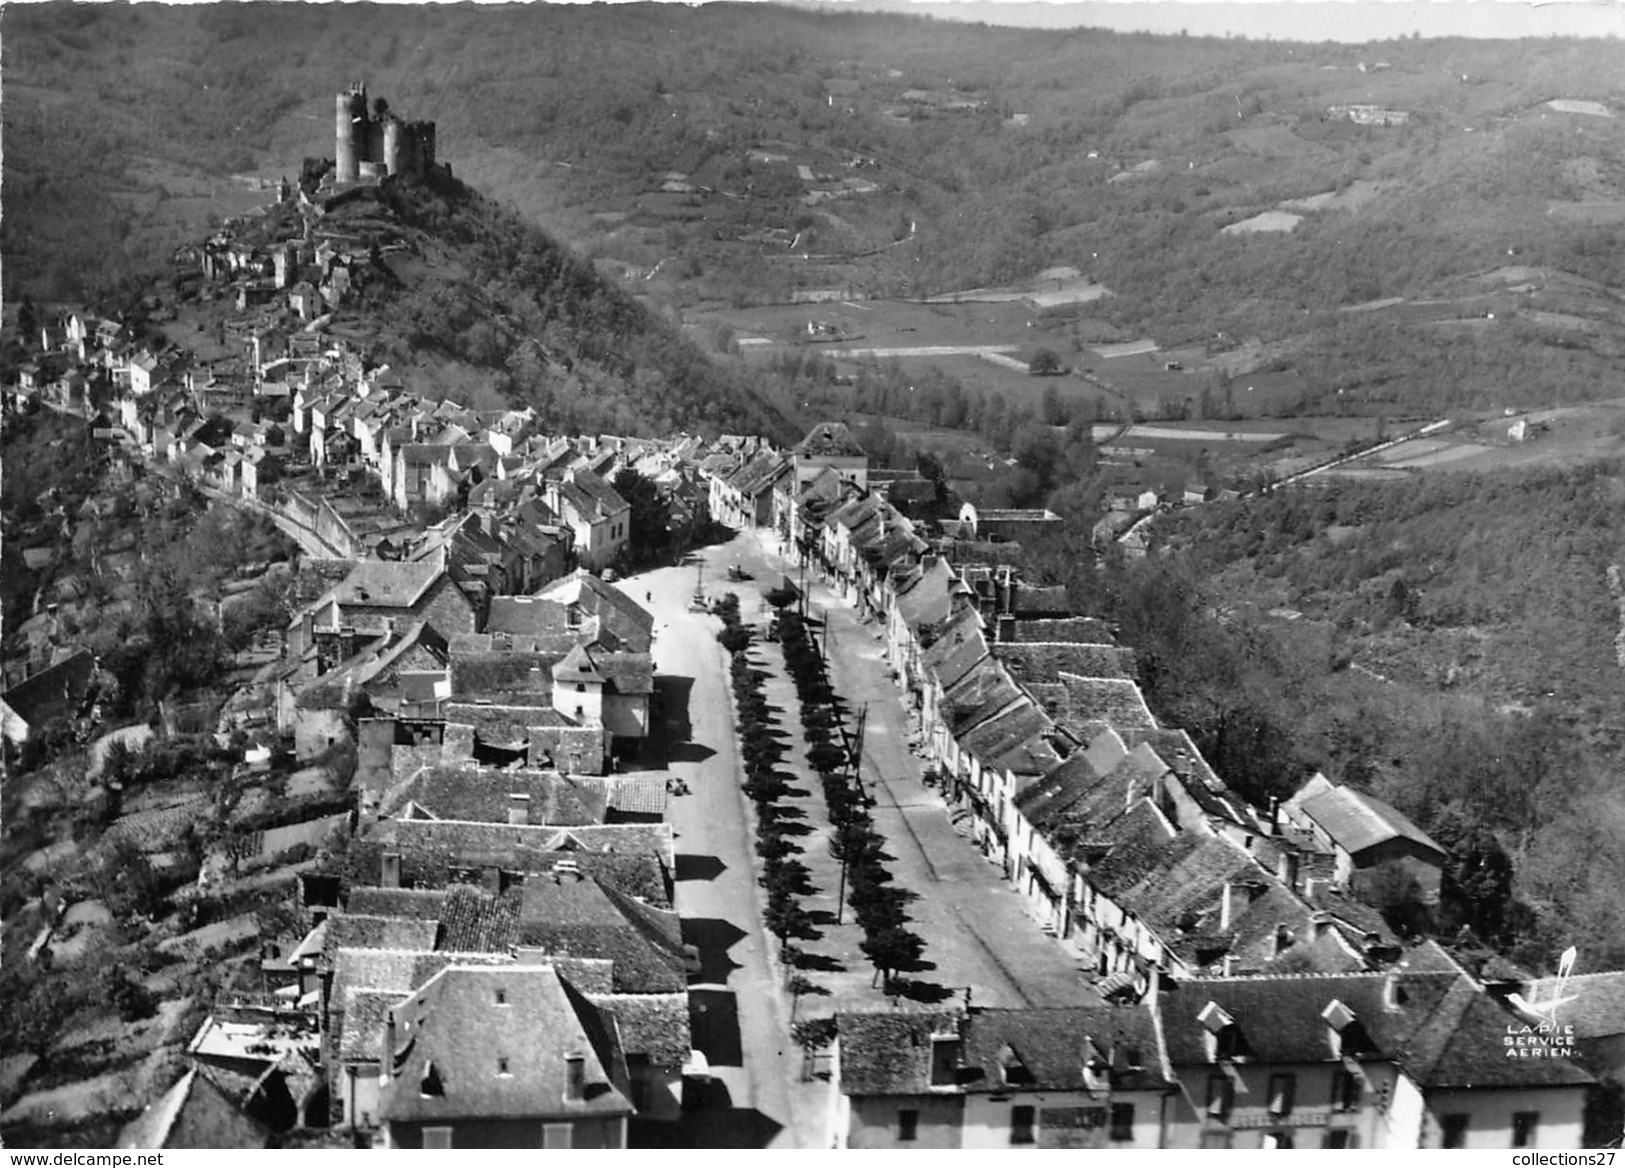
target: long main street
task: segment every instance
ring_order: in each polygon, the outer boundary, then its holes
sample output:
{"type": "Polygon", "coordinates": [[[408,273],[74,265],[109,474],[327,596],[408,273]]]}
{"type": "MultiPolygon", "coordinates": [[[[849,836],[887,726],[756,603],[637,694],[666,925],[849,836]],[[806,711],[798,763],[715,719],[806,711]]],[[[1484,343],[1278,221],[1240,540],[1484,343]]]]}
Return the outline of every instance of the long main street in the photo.
{"type": "MultiPolygon", "coordinates": [[[[752,533],[696,553],[689,564],[634,575],[618,586],[655,615],[656,736],[669,744],[668,768],[680,792],[671,798],[667,814],[676,835],[675,903],[688,941],[700,951],[701,970],[689,986],[695,1046],[709,1058],[716,1081],[710,1095],[685,1115],[683,1139],[695,1147],[830,1147],[834,1086],[824,1079],[802,1082],[802,1053],[787,1038],[792,1011],[773,939],[763,929],[750,806],[742,791],[725,654],[716,640],[718,618],[688,608],[698,580],[712,600],[729,589],[741,595],[745,623],[760,623],[767,609],[760,595],[789,569],[789,563],[752,533]],[[740,564],[753,579],[731,584],[723,575],[729,564],[740,564]]],[[[917,932],[926,939],[931,982],[989,1006],[1057,1006],[1099,1001],[1081,975],[1077,956],[1042,931],[994,866],[953,829],[944,800],[922,782],[920,762],[908,752],[906,713],[875,634],[820,583],[809,587],[810,606],[828,625],[831,681],[851,710],[867,707],[863,775],[876,799],[874,823],[887,839],[888,865],[899,885],[919,894],[908,910],[917,932]]],[[[870,984],[848,927],[830,932],[848,972],[816,975],[827,994],[802,1000],[798,1017],[849,1009],[893,1008],[870,984]]],[[[799,719],[785,717],[783,727],[794,732],[799,719]]]]}

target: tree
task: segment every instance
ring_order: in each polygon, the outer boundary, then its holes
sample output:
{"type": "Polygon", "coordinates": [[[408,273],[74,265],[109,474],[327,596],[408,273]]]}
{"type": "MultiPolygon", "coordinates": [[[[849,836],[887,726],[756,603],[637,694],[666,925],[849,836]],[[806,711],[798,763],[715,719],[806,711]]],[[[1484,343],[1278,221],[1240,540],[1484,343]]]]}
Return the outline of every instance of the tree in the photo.
{"type": "Polygon", "coordinates": [[[902,926],[891,926],[868,934],[860,944],[860,948],[876,969],[876,978],[888,984],[898,972],[916,967],[925,949],[925,942],[916,934],[902,926]]]}
{"type": "Polygon", "coordinates": [[[1029,362],[1029,373],[1034,376],[1054,376],[1065,372],[1059,354],[1052,350],[1047,348],[1039,348],[1029,362]]]}

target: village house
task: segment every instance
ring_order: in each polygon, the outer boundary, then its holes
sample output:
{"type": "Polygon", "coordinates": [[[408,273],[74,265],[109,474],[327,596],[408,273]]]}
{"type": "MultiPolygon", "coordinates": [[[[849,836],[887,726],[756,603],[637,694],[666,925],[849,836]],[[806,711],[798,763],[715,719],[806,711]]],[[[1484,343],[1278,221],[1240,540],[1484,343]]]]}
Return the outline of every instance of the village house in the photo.
{"type": "Polygon", "coordinates": [[[613,1023],[550,965],[517,965],[509,967],[452,966],[440,972],[388,1015],[384,1048],[389,1068],[379,1093],[379,1112],[387,1148],[625,1148],[628,1119],[634,1112],[624,1051],[613,1023]]]}
{"type": "Polygon", "coordinates": [[[1318,773],[1281,806],[1281,818],[1309,833],[1336,856],[1335,879],[1340,883],[1357,887],[1377,869],[1390,863],[1398,866],[1417,881],[1424,901],[1437,903],[1442,870],[1448,858],[1446,851],[1393,807],[1374,797],[1334,783],[1318,773]]]}
{"type": "Polygon", "coordinates": [[[1592,1078],[1573,1057],[1507,1058],[1504,1040],[1521,1021],[1434,949],[1437,959],[1385,972],[1312,977],[1276,976],[1192,979],[1158,998],[1169,1063],[1182,1086],[1166,1146],[1186,1148],[1579,1148],[1586,1094],[1592,1078]]]}
{"type": "Polygon", "coordinates": [[[588,470],[571,470],[560,480],[547,484],[544,498],[547,505],[559,518],[561,523],[575,533],[575,560],[583,567],[596,572],[607,566],[614,560],[629,538],[630,505],[602,478],[588,470]]]}
{"type": "Polygon", "coordinates": [[[1177,1085],[1165,1075],[1156,1022],[1149,1006],[1084,1008],[942,1010],[838,1014],[833,1073],[836,1085],[835,1145],[839,1148],[1003,1149],[1022,1148],[1126,1150],[1162,1147],[1177,1085]]]}

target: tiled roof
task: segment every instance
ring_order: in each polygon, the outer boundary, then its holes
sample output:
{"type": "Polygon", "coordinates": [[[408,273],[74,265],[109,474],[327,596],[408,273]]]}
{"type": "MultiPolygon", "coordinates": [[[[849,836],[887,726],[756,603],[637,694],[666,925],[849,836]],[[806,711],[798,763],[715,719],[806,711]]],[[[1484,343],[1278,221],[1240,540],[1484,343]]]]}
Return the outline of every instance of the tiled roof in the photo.
{"type": "Polygon", "coordinates": [[[390,790],[380,802],[379,814],[390,815],[409,800],[434,818],[489,823],[508,823],[511,807],[523,806],[530,824],[582,825],[603,823],[607,802],[604,784],[590,780],[577,780],[552,771],[483,768],[472,765],[445,764],[420,771],[407,783],[390,790]]]}
{"type": "Polygon", "coordinates": [[[1023,683],[1058,682],[1060,674],[1064,672],[1078,677],[1124,679],[1134,677],[1133,651],[1113,646],[1069,643],[999,642],[992,646],[992,653],[1023,683]]]}
{"type": "Polygon", "coordinates": [[[651,648],[653,636],[653,616],[624,592],[583,570],[548,585],[537,592],[534,597],[564,604],[578,604],[583,614],[598,617],[599,625],[595,646],[608,650],[647,653],[651,648]]]}
{"type": "Polygon", "coordinates": [[[1336,844],[1351,854],[1357,854],[1367,849],[1396,838],[1407,839],[1445,855],[1445,850],[1394,808],[1380,800],[1347,787],[1338,786],[1304,800],[1301,805],[1303,812],[1323,828],[1336,844]]]}
{"type": "Polygon", "coordinates": [[[444,572],[444,559],[438,557],[414,563],[370,560],[360,562],[334,591],[333,595],[341,605],[350,606],[408,608],[416,604],[444,572]]]}
{"type": "Polygon", "coordinates": [[[73,716],[87,693],[95,668],[95,657],[87,650],[80,650],[63,660],[29,677],[3,694],[4,703],[28,725],[35,728],[51,718],[73,716]]]}
{"type": "Polygon", "coordinates": [[[343,863],[353,883],[378,884],[385,852],[400,855],[402,884],[422,888],[439,888],[451,883],[451,869],[492,867],[510,873],[544,874],[566,860],[602,884],[659,906],[669,904],[667,889],[674,860],[673,834],[668,824],[629,824],[571,827],[467,823],[454,821],[392,819],[379,821],[351,843],[343,863]]]}
{"type": "Polygon", "coordinates": [[[1083,1071],[1094,1059],[1102,1087],[1107,1080],[1118,1089],[1152,1089],[1171,1086],[1160,1070],[1160,1046],[1149,1006],[972,1010],[965,1026],[963,1064],[972,1074],[965,1076],[965,1090],[991,1092],[1006,1090],[1006,1073],[1022,1072],[1016,1078],[1023,1090],[1081,1091],[1092,1088],[1083,1071]]]}
{"type": "Polygon", "coordinates": [[[954,685],[945,690],[941,710],[951,732],[957,737],[1009,707],[1023,697],[1022,690],[994,658],[989,657],[982,660],[954,685]]]}
{"type": "Polygon", "coordinates": [[[1552,977],[1526,982],[1520,990],[1524,1000],[1537,1005],[1554,1000],[1559,992],[1573,1000],[1559,1007],[1559,1023],[1573,1026],[1575,1035],[1580,1040],[1615,1038],[1625,1033],[1625,970],[1572,976],[1560,982],[1552,977]]]}
{"type": "Polygon", "coordinates": [[[1024,697],[1018,702],[960,736],[961,747],[986,765],[1006,769],[1017,775],[1032,776],[1042,775],[1058,764],[1062,757],[1054,742],[1054,724],[1041,708],[1024,697]]]}
{"type": "Polygon", "coordinates": [[[391,917],[424,920],[438,920],[447,894],[445,890],[390,888],[361,886],[351,889],[346,905],[346,912],[364,916],[391,917]]]}
{"type": "Polygon", "coordinates": [[[692,1046],[688,993],[638,994],[596,994],[588,992],[588,997],[600,1008],[613,1016],[619,1030],[622,1045],[628,1056],[644,1055],[653,1066],[669,1070],[681,1067],[688,1059],[692,1046]]]}
{"type": "Polygon", "coordinates": [[[343,1007],[341,1032],[338,1036],[337,1051],[339,1060],[344,1063],[377,1062],[381,1060],[389,1010],[409,997],[403,992],[352,987],[347,990],[343,1007]]]}
{"type": "Polygon", "coordinates": [[[519,911],[519,899],[515,889],[495,895],[469,885],[455,885],[447,890],[439,918],[439,950],[462,953],[508,953],[516,940],[519,911]]]}
{"type": "Polygon", "coordinates": [[[863,457],[866,453],[845,424],[838,422],[824,422],[814,427],[794,449],[794,453],[803,457],[863,457]]]}
{"type": "Polygon", "coordinates": [[[1449,975],[1410,975],[1396,977],[1392,999],[1385,999],[1385,973],[1332,976],[1253,976],[1188,979],[1161,995],[1160,1006],[1167,1054],[1174,1067],[1212,1064],[1207,1030],[1197,1018],[1209,1001],[1214,1002],[1233,1020],[1245,1051],[1257,1062],[1282,1064],[1338,1061],[1323,1012],[1335,999],[1352,1011],[1357,1032],[1345,1031],[1340,1050],[1358,1059],[1399,1057],[1405,1050],[1414,1030],[1433,1013],[1458,979],[1449,975]]]}
{"type": "Polygon", "coordinates": [[[1403,1063],[1407,1073],[1423,1090],[1504,1086],[1521,1088],[1586,1085],[1595,1081],[1576,1060],[1567,1057],[1507,1058],[1505,1042],[1509,1026],[1518,1027],[1523,1021],[1466,978],[1455,979],[1446,997],[1409,1039],[1403,1063]]]}
{"type": "Polygon", "coordinates": [[[658,914],[612,893],[589,878],[554,875],[555,879],[533,878],[522,887],[518,943],[528,948],[568,956],[606,958],[614,961],[614,987],[619,992],[638,993],[685,992],[687,981],[682,945],[674,914],[658,914]]]}
{"type": "Polygon", "coordinates": [[[668,793],[665,774],[611,777],[609,787],[608,808],[622,813],[664,815],[668,805],[668,793]]]}
{"type": "Polygon", "coordinates": [[[970,608],[941,628],[922,655],[922,663],[945,689],[958,683],[980,661],[988,655],[988,645],[982,633],[980,619],[974,608],[970,608]]]}
{"type": "Polygon", "coordinates": [[[1112,645],[1115,639],[1107,626],[1097,618],[1085,617],[1029,618],[1007,624],[1001,634],[1008,636],[1009,642],[1058,642],[1112,645]]]}
{"type": "Polygon", "coordinates": [[[903,1096],[948,1093],[1000,1093],[1014,1088],[1026,1091],[1068,1091],[1170,1088],[1160,1069],[1160,1048],[1150,1006],[955,1010],[957,1011],[846,1013],[837,1015],[841,1067],[840,1090],[850,1096],[903,1096]],[[951,1075],[933,1083],[933,1037],[959,1041],[959,1057],[951,1075]],[[1100,1076],[1093,1083],[1084,1076],[1088,1065],[1100,1076]]]}
{"type": "Polygon", "coordinates": [[[117,1147],[125,1149],[196,1148],[230,1150],[266,1147],[268,1132],[264,1126],[241,1111],[230,1093],[215,1082],[208,1071],[195,1066],[121,1132],[117,1147]]]}
{"type": "Polygon", "coordinates": [[[1057,680],[1067,689],[1067,715],[1057,719],[1065,725],[1101,720],[1117,728],[1145,727],[1154,728],[1156,723],[1137,684],[1131,679],[1085,678],[1062,672],[1057,680]]]}
{"type": "Polygon", "coordinates": [[[417,950],[435,950],[438,924],[433,920],[359,915],[347,912],[329,916],[324,948],[324,958],[330,965],[340,949],[417,950]]]}
{"type": "Polygon", "coordinates": [[[840,1090],[847,1095],[928,1095],[931,1085],[931,1039],[933,1035],[958,1036],[959,1012],[951,1010],[903,1010],[881,1013],[841,1013],[836,1015],[840,1055],[840,1090]]]}
{"type": "Polygon", "coordinates": [[[380,1093],[381,1118],[393,1122],[427,1122],[487,1119],[565,1120],[591,1115],[626,1115],[633,1109],[615,1083],[625,1083],[624,1060],[596,1007],[564,983],[552,966],[492,968],[456,966],[443,971],[394,1010],[398,1046],[392,1054],[392,1075],[380,1093]],[[565,1056],[586,1058],[586,1089],[581,1099],[568,1099],[565,1056]],[[439,1089],[425,1092],[431,1063],[439,1089]]]}

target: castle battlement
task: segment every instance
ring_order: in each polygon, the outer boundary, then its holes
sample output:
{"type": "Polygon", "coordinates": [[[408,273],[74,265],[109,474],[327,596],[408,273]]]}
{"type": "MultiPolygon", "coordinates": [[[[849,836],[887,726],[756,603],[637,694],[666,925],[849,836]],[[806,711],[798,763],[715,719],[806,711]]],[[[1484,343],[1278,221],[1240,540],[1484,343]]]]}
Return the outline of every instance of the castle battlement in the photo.
{"type": "Polygon", "coordinates": [[[406,121],[388,109],[387,103],[379,98],[370,109],[365,82],[356,82],[336,95],[335,158],[335,180],[340,183],[375,181],[389,175],[406,174],[421,179],[436,168],[436,124],[432,121],[406,121]]]}

